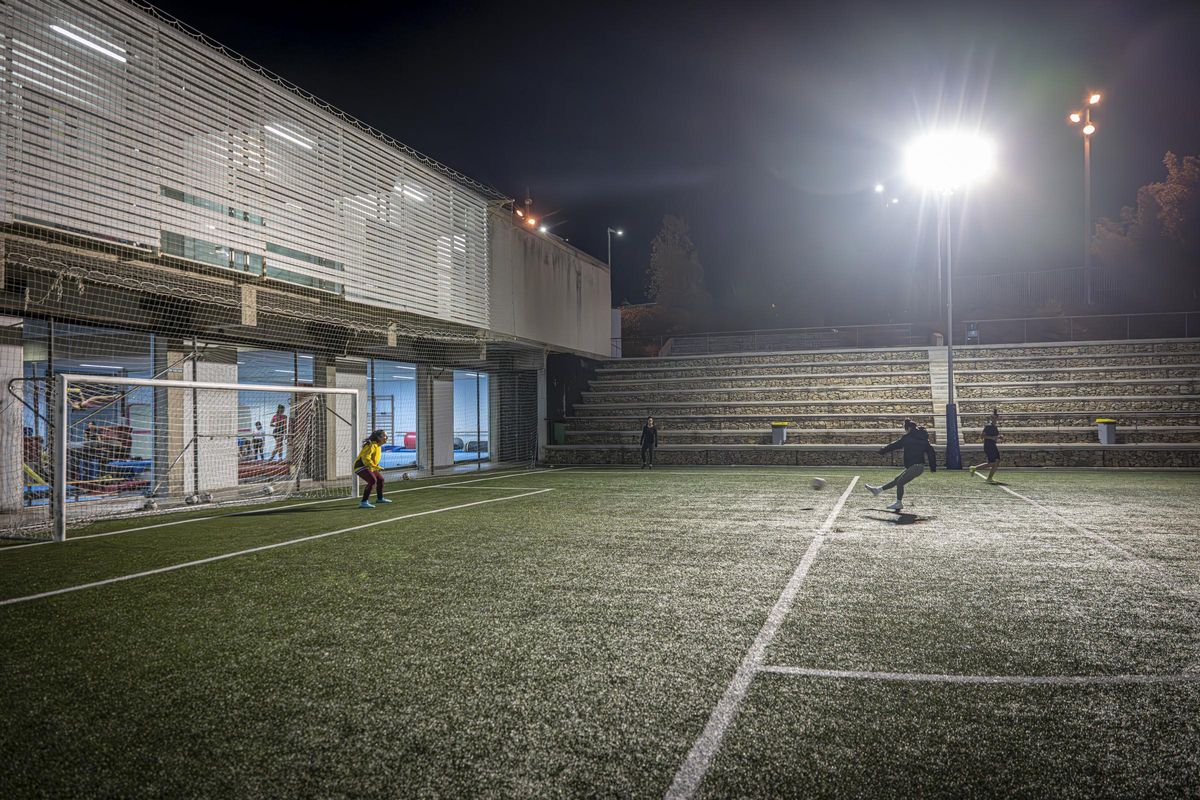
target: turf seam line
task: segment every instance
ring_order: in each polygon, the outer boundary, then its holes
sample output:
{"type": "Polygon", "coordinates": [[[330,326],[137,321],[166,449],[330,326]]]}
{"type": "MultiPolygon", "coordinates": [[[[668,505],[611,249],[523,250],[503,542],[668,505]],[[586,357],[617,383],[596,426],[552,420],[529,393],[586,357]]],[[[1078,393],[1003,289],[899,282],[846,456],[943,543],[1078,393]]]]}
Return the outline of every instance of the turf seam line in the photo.
{"type": "MultiPolygon", "coordinates": [[[[273,512],[321,504],[354,500],[357,496],[346,495],[337,497],[260,509],[242,510],[202,517],[196,517],[100,533],[68,537],[63,543],[174,526],[196,522],[273,512]]],[[[450,483],[389,490],[384,495],[391,495],[438,488],[454,487],[486,481],[544,473],[566,471],[574,468],[565,468],[557,470],[532,470],[450,483]]],[[[55,543],[52,539],[24,544],[13,545],[0,548],[0,553],[55,543]]]]}
{"type": "Polygon", "coordinates": [[[390,517],[358,525],[233,552],[126,575],[16,598],[0,600],[0,606],[16,604],[54,596],[174,571],[283,547],[312,541],[376,526],[443,512],[458,510],[474,506],[518,499],[553,491],[553,488],[545,488],[517,495],[476,501],[449,507],[428,510],[390,517]]]}
{"type": "Polygon", "coordinates": [[[837,502],[805,553],[776,602],[717,705],[713,710],[703,731],[693,745],[666,794],[667,800],[682,800],[693,797],[699,788],[715,757],[725,733],[735,719],[741,704],[756,673],[760,671],[767,650],[789,611],[826,536],[830,531],[860,477],[856,474],[837,502]]]}
{"type": "Polygon", "coordinates": [[[962,684],[1023,685],[1151,684],[1168,683],[1200,683],[1200,673],[1162,674],[1141,674],[1074,676],[1023,676],[1017,675],[1001,676],[948,674],[935,674],[821,669],[776,665],[761,667],[760,671],[789,676],[891,681],[962,684]]]}
{"type": "Polygon", "coordinates": [[[1148,570],[1164,578],[1176,590],[1190,598],[1195,599],[1195,593],[1180,585],[1179,579],[1165,568],[1137,555],[1104,537],[1070,520],[1048,507],[1005,486],[1000,486],[1002,490],[1028,503],[1034,507],[1054,517],[1064,524],[1091,539],[1108,547],[1148,570]]]}

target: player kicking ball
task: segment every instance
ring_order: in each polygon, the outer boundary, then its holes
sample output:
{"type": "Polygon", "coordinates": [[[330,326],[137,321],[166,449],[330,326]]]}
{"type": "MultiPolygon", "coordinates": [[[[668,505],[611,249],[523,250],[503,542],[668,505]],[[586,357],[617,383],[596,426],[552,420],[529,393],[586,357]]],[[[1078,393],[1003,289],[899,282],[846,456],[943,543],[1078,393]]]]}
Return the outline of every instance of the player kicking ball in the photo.
{"type": "Polygon", "coordinates": [[[887,490],[895,488],[897,497],[896,502],[886,507],[890,510],[898,512],[903,509],[904,486],[922,474],[927,460],[931,472],[936,472],[936,454],[930,443],[927,431],[910,419],[905,419],[904,424],[905,432],[903,436],[879,450],[880,455],[903,448],[905,470],[889,482],[881,486],[874,486],[864,483],[866,489],[876,496],[887,490]]]}
{"type": "Polygon", "coordinates": [[[387,504],[393,502],[383,496],[384,476],[380,470],[381,448],[388,440],[388,435],[384,430],[380,429],[374,431],[364,442],[359,454],[354,464],[355,473],[366,483],[360,504],[360,508],[370,509],[376,507],[370,501],[370,496],[373,489],[376,493],[376,504],[387,504]]]}

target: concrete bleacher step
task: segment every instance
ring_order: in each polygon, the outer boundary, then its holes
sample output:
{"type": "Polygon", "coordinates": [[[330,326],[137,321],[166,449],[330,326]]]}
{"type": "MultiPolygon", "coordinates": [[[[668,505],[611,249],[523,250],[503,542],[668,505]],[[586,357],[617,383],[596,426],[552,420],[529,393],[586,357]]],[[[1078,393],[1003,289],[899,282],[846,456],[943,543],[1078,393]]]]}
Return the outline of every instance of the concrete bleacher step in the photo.
{"type": "MultiPolygon", "coordinates": [[[[789,428],[788,444],[874,444],[878,447],[897,438],[901,432],[893,427],[865,428],[802,428],[789,428]]],[[[772,432],[768,429],[676,429],[660,428],[659,441],[661,446],[677,444],[747,444],[772,445],[772,432]]],[[[566,444],[638,444],[640,440],[640,430],[587,430],[573,431],[568,428],[566,444]]],[[[937,442],[937,431],[929,430],[931,440],[937,442]]]]}
{"type": "Polygon", "coordinates": [[[1109,367],[1101,367],[1070,365],[1054,368],[992,369],[966,369],[956,368],[956,382],[961,384],[981,382],[1000,382],[1015,383],[1037,381],[1080,381],[1101,382],[1113,380],[1164,379],[1200,379],[1200,363],[1193,364],[1109,367]]]}
{"type": "Polygon", "coordinates": [[[684,378],[763,376],[770,376],[794,374],[843,374],[907,372],[919,372],[926,367],[922,361],[840,361],[733,365],[667,366],[662,365],[639,368],[600,368],[596,370],[597,378],[603,380],[655,380],[665,378],[684,378]]]}
{"type": "Polygon", "coordinates": [[[652,403],[673,402],[706,403],[753,402],[764,398],[774,401],[841,400],[871,403],[888,400],[924,399],[930,390],[927,384],[891,384],[876,386],[787,386],[687,389],[588,391],[581,392],[584,406],[607,403],[652,403]]]}
{"type": "MultiPolygon", "coordinates": [[[[1032,426],[1020,427],[1006,426],[1001,428],[1003,436],[1001,445],[1016,444],[1061,443],[1098,443],[1098,433],[1095,425],[1085,426],[1032,426]]],[[[1178,426],[1117,426],[1117,443],[1186,443],[1200,441],[1200,427],[1178,426]]],[[[963,432],[963,442],[982,445],[981,429],[971,429],[963,432]]]]}
{"type": "Polygon", "coordinates": [[[1196,395],[1200,390],[1200,379],[1160,379],[1107,380],[1099,382],[1093,380],[1083,381],[1029,381],[1007,382],[984,381],[964,382],[957,384],[957,394],[960,399],[975,397],[993,397],[1008,394],[1018,394],[1029,397],[1096,396],[1111,396],[1115,391],[1127,396],[1196,395]]]}
{"type": "MultiPolygon", "coordinates": [[[[714,430],[770,430],[771,422],[784,421],[799,429],[820,428],[875,428],[895,431],[901,428],[904,419],[911,418],[919,424],[928,427],[932,425],[932,415],[928,411],[920,414],[889,413],[857,414],[829,414],[825,413],[728,415],[724,414],[655,414],[656,424],[665,428],[680,428],[714,430]]],[[[646,415],[639,414],[601,416],[570,416],[565,419],[569,430],[641,430],[646,415]]]]}
{"type": "MultiPolygon", "coordinates": [[[[880,456],[876,445],[840,444],[808,445],[743,445],[697,444],[662,446],[656,452],[655,461],[658,466],[742,465],[749,466],[851,466],[900,468],[899,456],[895,453],[880,456]]],[[[1008,445],[1002,449],[1004,467],[1048,467],[1171,468],[1200,469],[1200,443],[1134,444],[1107,445],[1069,443],[1057,444],[1008,445]]],[[[564,445],[547,447],[547,462],[557,465],[636,465],[640,463],[640,448],[636,445],[564,445]]],[[[982,445],[966,444],[961,446],[963,464],[982,463],[982,445]]],[[[944,446],[935,445],[940,465],[944,463],[944,446]]]]}
{"type": "Polygon", "coordinates": [[[998,394],[976,398],[958,398],[959,413],[987,413],[993,408],[999,408],[1002,415],[1018,412],[1030,412],[1049,413],[1053,412],[1084,413],[1106,416],[1132,411],[1196,412],[1200,395],[1166,395],[1156,396],[1134,395],[1013,396],[998,394]]]}
{"type": "Polygon", "coordinates": [[[592,379],[589,384],[594,391],[606,391],[652,387],[660,389],[732,388],[759,386],[783,386],[791,388],[808,385],[834,386],[923,384],[927,379],[928,371],[923,368],[915,371],[822,373],[781,373],[776,375],[762,374],[739,376],[705,375],[682,377],[643,378],[634,380],[605,378],[592,379]]]}
{"type": "Polygon", "coordinates": [[[724,403],[659,402],[651,403],[581,403],[576,406],[577,413],[585,413],[590,416],[634,415],[638,416],[697,415],[716,415],[731,416],[751,414],[762,415],[787,415],[799,413],[827,413],[834,412],[866,414],[882,412],[904,414],[928,414],[932,406],[928,399],[882,399],[869,402],[851,399],[841,400],[740,401],[724,403]]]}

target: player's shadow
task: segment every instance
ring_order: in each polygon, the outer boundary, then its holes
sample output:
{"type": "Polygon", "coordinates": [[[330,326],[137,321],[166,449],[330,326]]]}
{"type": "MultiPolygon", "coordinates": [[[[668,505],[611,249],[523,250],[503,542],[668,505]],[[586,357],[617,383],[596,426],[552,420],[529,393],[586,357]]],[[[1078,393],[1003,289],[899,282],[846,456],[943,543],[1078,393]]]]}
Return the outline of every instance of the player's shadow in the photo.
{"type": "Polygon", "coordinates": [[[909,525],[923,523],[931,520],[931,517],[925,517],[910,513],[900,512],[887,517],[883,517],[872,514],[868,514],[864,515],[866,518],[895,525],[909,525]]]}
{"type": "Polygon", "coordinates": [[[1001,481],[994,481],[990,482],[984,481],[985,485],[1004,486],[1008,486],[1009,484],[1005,482],[1001,481]]]}

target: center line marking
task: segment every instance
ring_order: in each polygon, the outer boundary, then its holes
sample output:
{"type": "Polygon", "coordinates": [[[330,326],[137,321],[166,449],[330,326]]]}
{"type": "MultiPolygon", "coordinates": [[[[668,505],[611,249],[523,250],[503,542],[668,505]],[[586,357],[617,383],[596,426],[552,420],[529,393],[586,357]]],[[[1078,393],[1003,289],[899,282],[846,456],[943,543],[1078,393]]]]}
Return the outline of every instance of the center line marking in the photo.
{"type": "Polygon", "coordinates": [[[494,498],[441,508],[395,516],[341,529],[270,544],[126,575],[22,597],[0,600],[0,606],[20,603],[83,590],[206,564],[241,556],[320,539],[344,533],[413,518],[491,503],[508,501],[552,491],[552,487],[506,497],[494,498]]]}
{"type": "Polygon", "coordinates": [[[810,545],[775,604],[755,640],[745,655],[720,701],[714,709],[703,731],[692,747],[666,794],[667,800],[682,800],[693,797],[700,786],[715,757],[725,733],[737,715],[741,704],[756,673],[761,671],[766,651],[782,624],[822,544],[860,477],[856,475],[839,499],[810,545]]]}

